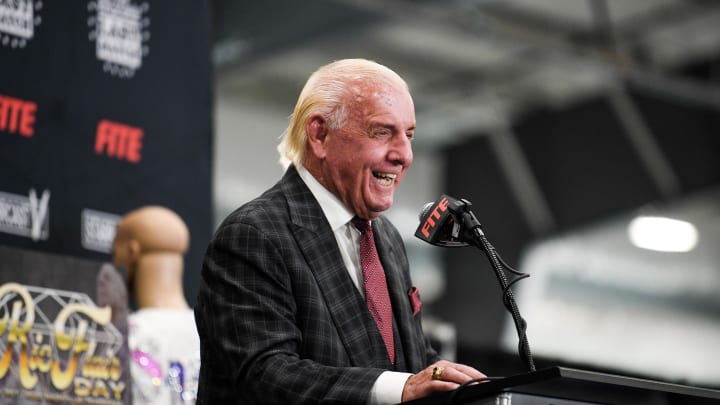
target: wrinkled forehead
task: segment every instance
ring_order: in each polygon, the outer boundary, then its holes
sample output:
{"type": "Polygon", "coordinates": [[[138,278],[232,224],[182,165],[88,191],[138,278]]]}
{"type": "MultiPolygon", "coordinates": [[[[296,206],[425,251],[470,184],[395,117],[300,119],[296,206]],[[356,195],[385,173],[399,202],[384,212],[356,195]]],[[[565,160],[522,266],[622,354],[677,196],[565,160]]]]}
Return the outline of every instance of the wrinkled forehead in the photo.
{"type": "Polygon", "coordinates": [[[393,80],[388,80],[370,77],[371,78],[362,78],[348,84],[345,95],[346,99],[344,101],[352,103],[356,103],[356,105],[365,104],[376,104],[380,106],[390,106],[393,102],[399,98],[408,98],[412,103],[412,98],[405,83],[393,80]]]}

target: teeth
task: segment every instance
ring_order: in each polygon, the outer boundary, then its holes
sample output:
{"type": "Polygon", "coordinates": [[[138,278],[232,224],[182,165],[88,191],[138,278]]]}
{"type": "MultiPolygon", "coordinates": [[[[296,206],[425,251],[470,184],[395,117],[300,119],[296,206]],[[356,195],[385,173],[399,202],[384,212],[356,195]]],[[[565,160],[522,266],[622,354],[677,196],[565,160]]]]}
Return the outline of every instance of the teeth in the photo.
{"type": "Polygon", "coordinates": [[[388,186],[392,184],[397,176],[397,174],[383,173],[377,172],[373,172],[373,175],[378,179],[380,184],[384,186],[388,186]]]}

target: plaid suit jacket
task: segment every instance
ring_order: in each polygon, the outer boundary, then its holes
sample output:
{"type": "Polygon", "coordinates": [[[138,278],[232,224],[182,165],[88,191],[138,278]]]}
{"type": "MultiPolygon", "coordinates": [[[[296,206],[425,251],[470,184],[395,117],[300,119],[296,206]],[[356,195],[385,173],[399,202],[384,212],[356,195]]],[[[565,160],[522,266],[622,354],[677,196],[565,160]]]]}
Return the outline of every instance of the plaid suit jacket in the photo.
{"type": "MultiPolygon", "coordinates": [[[[198,404],[310,404],[329,403],[366,404],[371,386],[382,372],[392,368],[379,333],[367,309],[364,299],[352,282],[345,267],[333,233],[319,205],[292,165],[280,181],[265,193],[232,213],[219,227],[209,245],[202,269],[202,281],[195,309],[195,315],[201,342],[201,369],[199,383],[198,404]]],[[[412,286],[405,249],[399,234],[389,221],[381,217],[373,222],[378,252],[386,273],[394,314],[395,339],[399,344],[402,371],[417,372],[438,358],[421,331],[420,314],[414,315],[408,294],[412,286]]]]}

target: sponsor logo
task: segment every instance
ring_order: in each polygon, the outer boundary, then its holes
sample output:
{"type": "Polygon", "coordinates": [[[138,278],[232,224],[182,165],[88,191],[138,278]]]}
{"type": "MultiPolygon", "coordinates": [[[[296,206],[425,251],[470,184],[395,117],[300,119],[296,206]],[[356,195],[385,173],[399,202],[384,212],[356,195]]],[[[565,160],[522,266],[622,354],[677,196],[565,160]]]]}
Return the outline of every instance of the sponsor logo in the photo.
{"type": "Polygon", "coordinates": [[[0,132],[7,132],[11,134],[19,134],[25,137],[32,137],[34,134],[34,127],[36,120],[35,116],[37,109],[37,104],[33,102],[10,97],[0,94],[0,132]]]}
{"type": "Polygon", "coordinates": [[[112,250],[112,246],[115,236],[117,223],[120,221],[121,217],[117,215],[89,209],[83,209],[81,215],[81,244],[86,249],[109,254],[112,250]]]}
{"type": "Polygon", "coordinates": [[[0,192],[0,232],[3,232],[30,238],[34,241],[45,240],[49,238],[49,207],[50,191],[45,189],[39,199],[34,189],[30,189],[28,198],[22,195],[0,192]]]}
{"type": "Polygon", "coordinates": [[[150,36],[149,30],[150,20],[146,15],[149,9],[148,1],[138,5],[131,4],[130,0],[97,0],[88,2],[88,10],[91,15],[88,19],[89,33],[89,40],[96,43],[96,58],[103,63],[103,70],[114,76],[122,78],[131,78],[142,65],[143,57],[149,53],[148,43],[150,36]]]}
{"type": "Polygon", "coordinates": [[[0,390],[0,403],[33,403],[102,404],[122,405],[127,385],[122,380],[124,370],[119,355],[123,340],[121,333],[111,322],[112,310],[110,306],[97,307],[85,293],[22,285],[17,283],[0,284],[0,315],[3,321],[0,331],[0,379],[4,383],[0,390]]]}
{"type": "Polygon", "coordinates": [[[96,154],[100,155],[104,155],[133,163],[139,163],[141,159],[142,140],[144,133],[141,128],[131,126],[107,120],[102,120],[98,123],[94,149],[96,154]]]}
{"type": "Polygon", "coordinates": [[[33,38],[35,29],[42,21],[39,13],[42,8],[42,0],[0,0],[0,44],[14,48],[24,48],[29,40],[33,38]]]}

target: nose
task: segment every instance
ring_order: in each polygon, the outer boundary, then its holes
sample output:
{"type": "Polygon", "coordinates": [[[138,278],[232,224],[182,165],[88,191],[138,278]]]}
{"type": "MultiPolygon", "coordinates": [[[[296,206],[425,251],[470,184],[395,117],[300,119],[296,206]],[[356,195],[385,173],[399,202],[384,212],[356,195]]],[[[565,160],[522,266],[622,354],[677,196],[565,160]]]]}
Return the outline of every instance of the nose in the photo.
{"type": "Polygon", "coordinates": [[[412,148],[410,139],[404,134],[399,134],[395,136],[394,135],[388,155],[388,159],[395,164],[400,165],[404,167],[408,167],[412,164],[413,156],[412,148]]]}

